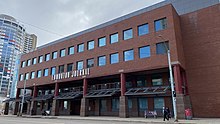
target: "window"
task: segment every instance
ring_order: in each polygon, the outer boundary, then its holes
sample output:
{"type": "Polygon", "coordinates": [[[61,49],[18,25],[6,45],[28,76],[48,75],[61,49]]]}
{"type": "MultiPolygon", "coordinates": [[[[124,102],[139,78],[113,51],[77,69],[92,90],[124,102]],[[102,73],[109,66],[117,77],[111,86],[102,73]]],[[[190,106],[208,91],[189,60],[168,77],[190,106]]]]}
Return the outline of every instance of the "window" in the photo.
{"type": "Polygon", "coordinates": [[[60,50],[60,57],[64,57],[65,55],[65,49],[61,49],[63,50],[60,50]]]}
{"type": "Polygon", "coordinates": [[[28,80],[29,78],[29,73],[26,73],[25,76],[25,80],[28,80]]]}
{"type": "Polygon", "coordinates": [[[159,54],[166,54],[168,49],[169,49],[169,45],[168,42],[160,42],[162,43],[157,43],[156,46],[156,53],[159,54]]]}
{"type": "Polygon", "coordinates": [[[45,55],[45,61],[49,61],[50,59],[50,53],[49,53],[45,55]]]}
{"type": "Polygon", "coordinates": [[[137,87],[146,87],[147,85],[147,83],[145,77],[137,77],[137,81],[136,84],[137,82],[137,87]]]}
{"type": "Polygon", "coordinates": [[[89,50],[94,49],[94,41],[89,41],[87,44],[87,49],[89,50]]]}
{"type": "Polygon", "coordinates": [[[101,99],[100,102],[100,110],[102,111],[106,111],[107,109],[107,103],[106,105],[107,101],[105,99],[101,99]]]}
{"type": "Polygon", "coordinates": [[[35,77],[35,72],[33,72],[35,71],[31,72],[31,77],[29,78],[34,79],[35,77]]]}
{"type": "Polygon", "coordinates": [[[138,101],[139,99],[138,103],[139,101],[139,110],[147,110],[148,109],[148,105],[147,98],[139,98],[138,101]]]}
{"type": "Polygon", "coordinates": [[[115,54],[111,54],[110,57],[110,64],[118,63],[119,61],[119,54],[117,53],[113,53],[115,54]]]}
{"type": "Polygon", "coordinates": [[[160,74],[156,75],[152,75],[152,85],[155,86],[162,85],[163,84],[162,75],[158,75],[160,74]]]}
{"type": "Polygon", "coordinates": [[[63,73],[64,71],[64,65],[60,65],[59,68],[58,73],[63,73]]]}
{"type": "Polygon", "coordinates": [[[72,46],[68,48],[68,55],[70,55],[74,54],[74,46],[72,46]]]}
{"type": "Polygon", "coordinates": [[[79,44],[78,47],[77,52],[83,52],[84,50],[84,44],[79,44]]]}
{"type": "Polygon", "coordinates": [[[106,56],[102,56],[98,57],[98,66],[102,66],[106,65],[106,56]]]}
{"type": "Polygon", "coordinates": [[[37,78],[40,78],[41,76],[41,70],[38,70],[37,73],[37,78]]]}
{"type": "Polygon", "coordinates": [[[36,57],[32,59],[32,63],[33,65],[37,63],[37,58],[36,57]]]}
{"type": "Polygon", "coordinates": [[[139,26],[138,27],[138,36],[141,36],[149,33],[149,28],[148,24],[144,24],[139,26]]]}
{"type": "Polygon", "coordinates": [[[98,41],[98,47],[101,47],[106,45],[106,37],[102,37],[104,38],[99,38],[98,41]]]}
{"type": "Polygon", "coordinates": [[[158,31],[163,30],[167,28],[167,19],[165,18],[164,18],[154,21],[155,31],[158,31]]]}
{"type": "Polygon", "coordinates": [[[113,98],[112,101],[112,110],[114,111],[115,110],[119,110],[119,99],[113,98]]]}
{"type": "Polygon", "coordinates": [[[40,57],[39,55],[38,63],[42,63],[43,61],[43,55],[41,55],[40,57]]]}
{"type": "Polygon", "coordinates": [[[27,60],[27,66],[30,66],[31,64],[31,59],[27,60]]]}
{"type": "Polygon", "coordinates": [[[49,70],[47,67],[46,69],[44,69],[43,77],[44,76],[48,76],[49,70]]]}
{"type": "Polygon", "coordinates": [[[77,64],[77,70],[79,70],[83,69],[83,61],[78,61],[77,64]]]}
{"type": "Polygon", "coordinates": [[[165,106],[164,102],[164,98],[154,98],[154,109],[163,109],[164,105],[165,106]]]}
{"type": "Polygon", "coordinates": [[[126,81],[126,88],[132,88],[132,82],[130,81],[126,81]]]}
{"type": "Polygon", "coordinates": [[[55,52],[52,52],[52,59],[56,59],[57,57],[57,51],[53,51],[55,52]]]}
{"type": "Polygon", "coordinates": [[[24,75],[22,74],[20,74],[20,78],[19,81],[23,81],[24,77],[24,75]]]}
{"type": "Polygon", "coordinates": [[[127,40],[133,38],[133,33],[132,29],[127,29],[129,30],[124,30],[123,33],[123,40],[127,40]]]}
{"type": "Polygon", "coordinates": [[[63,106],[63,108],[67,110],[68,108],[68,101],[64,101],[63,106]]]}
{"type": "Polygon", "coordinates": [[[22,61],[22,65],[21,66],[22,68],[25,67],[26,62],[24,61],[22,61]]]}
{"type": "Polygon", "coordinates": [[[73,63],[69,63],[68,65],[67,63],[67,72],[71,72],[73,69],[73,63]]]}
{"type": "Polygon", "coordinates": [[[111,44],[114,43],[118,42],[118,33],[116,33],[111,35],[110,36],[110,42],[111,44]]]}
{"type": "Polygon", "coordinates": [[[146,58],[150,57],[150,46],[145,46],[140,48],[139,49],[139,57],[142,58],[146,58]]]}
{"type": "Polygon", "coordinates": [[[55,75],[56,73],[56,67],[51,67],[51,75],[55,75]]]}
{"type": "Polygon", "coordinates": [[[90,59],[87,59],[87,68],[95,67],[94,66],[94,58],[90,59]]]}
{"type": "Polygon", "coordinates": [[[132,99],[128,98],[128,108],[131,109],[132,109],[132,99]]]}
{"type": "Polygon", "coordinates": [[[124,61],[127,61],[134,60],[134,50],[127,50],[129,51],[124,51],[124,61]]]}

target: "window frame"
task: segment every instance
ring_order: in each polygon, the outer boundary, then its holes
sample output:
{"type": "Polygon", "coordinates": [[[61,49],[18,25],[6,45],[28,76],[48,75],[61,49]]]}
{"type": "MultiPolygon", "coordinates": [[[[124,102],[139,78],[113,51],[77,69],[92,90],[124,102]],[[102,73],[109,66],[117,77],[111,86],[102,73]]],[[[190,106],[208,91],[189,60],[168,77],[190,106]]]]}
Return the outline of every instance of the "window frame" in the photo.
{"type": "Polygon", "coordinates": [[[128,40],[133,38],[133,29],[132,28],[128,28],[130,29],[123,30],[123,40],[128,40]],[[131,29],[131,36],[128,37],[124,37],[128,35],[125,35],[127,31],[129,34],[128,30],[129,32],[131,29]]]}

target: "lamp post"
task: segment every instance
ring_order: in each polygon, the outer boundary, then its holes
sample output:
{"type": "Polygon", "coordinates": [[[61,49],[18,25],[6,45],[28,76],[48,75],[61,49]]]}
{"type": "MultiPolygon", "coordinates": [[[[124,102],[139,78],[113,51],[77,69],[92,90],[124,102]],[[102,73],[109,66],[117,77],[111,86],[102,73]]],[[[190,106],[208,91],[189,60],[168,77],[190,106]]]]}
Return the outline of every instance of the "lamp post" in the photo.
{"type": "MultiPolygon", "coordinates": [[[[176,101],[176,95],[174,86],[173,75],[172,67],[171,63],[170,52],[169,47],[168,49],[165,43],[166,42],[163,42],[164,44],[165,49],[166,47],[168,62],[169,69],[170,79],[171,88],[172,96],[173,107],[174,115],[174,121],[177,122],[178,121],[177,116],[176,101]]],[[[162,35],[159,35],[159,37],[163,38],[162,35]]]]}
{"type": "Polygon", "coordinates": [[[23,94],[21,103],[20,116],[22,116],[23,109],[24,99],[25,94],[26,82],[26,78],[24,82],[23,94]]]}

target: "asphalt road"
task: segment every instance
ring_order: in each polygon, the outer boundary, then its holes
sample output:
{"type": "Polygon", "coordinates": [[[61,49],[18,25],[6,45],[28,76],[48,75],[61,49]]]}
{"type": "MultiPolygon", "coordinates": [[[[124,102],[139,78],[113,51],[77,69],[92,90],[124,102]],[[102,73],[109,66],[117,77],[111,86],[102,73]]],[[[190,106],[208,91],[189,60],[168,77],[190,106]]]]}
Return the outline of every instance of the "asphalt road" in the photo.
{"type": "Polygon", "coordinates": [[[143,124],[145,123],[131,122],[127,122],[111,121],[103,121],[87,120],[70,120],[54,119],[50,119],[34,118],[28,118],[12,117],[1,117],[0,115],[0,124],[143,124]]]}

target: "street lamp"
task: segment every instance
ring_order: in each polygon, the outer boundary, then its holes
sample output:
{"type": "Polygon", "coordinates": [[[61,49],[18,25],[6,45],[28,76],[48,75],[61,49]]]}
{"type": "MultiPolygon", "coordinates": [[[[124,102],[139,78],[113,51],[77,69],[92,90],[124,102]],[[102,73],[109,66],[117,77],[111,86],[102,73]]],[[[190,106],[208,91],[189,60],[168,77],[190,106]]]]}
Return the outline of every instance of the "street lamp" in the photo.
{"type": "Polygon", "coordinates": [[[22,116],[23,109],[24,99],[25,94],[26,82],[26,78],[24,82],[23,94],[21,103],[20,116],[22,116]]]}
{"type": "MultiPolygon", "coordinates": [[[[172,98],[173,105],[174,117],[174,121],[178,121],[177,116],[176,101],[176,95],[174,86],[173,75],[172,67],[171,63],[170,52],[169,48],[167,48],[167,44],[166,46],[165,42],[163,42],[164,44],[165,49],[166,47],[168,62],[169,67],[170,81],[171,86],[172,98]]],[[[163,39],[162,35],[159,35],[159,37],[161,37],[163,39]]]]}

